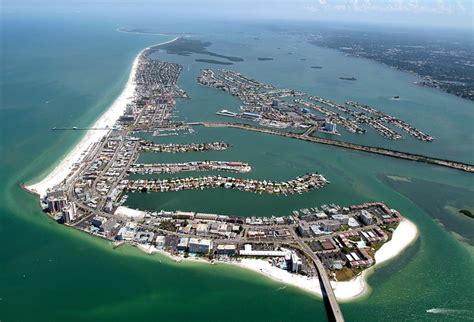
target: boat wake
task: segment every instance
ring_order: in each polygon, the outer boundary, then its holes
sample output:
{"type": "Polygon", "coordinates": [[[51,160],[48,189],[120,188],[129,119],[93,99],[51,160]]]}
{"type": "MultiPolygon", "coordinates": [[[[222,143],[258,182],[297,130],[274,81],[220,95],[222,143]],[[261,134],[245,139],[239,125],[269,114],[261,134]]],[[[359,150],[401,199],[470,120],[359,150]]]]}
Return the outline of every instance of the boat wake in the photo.
{"type": "Polygon", "coordinates": [[[432,308],[425,311],[428,313],[435,314],[439,314],[447,316],[459,318],[459,319],[472,320],[474,319],[474,312],[467,310],[456,309],[442,308],[432,308]]]}

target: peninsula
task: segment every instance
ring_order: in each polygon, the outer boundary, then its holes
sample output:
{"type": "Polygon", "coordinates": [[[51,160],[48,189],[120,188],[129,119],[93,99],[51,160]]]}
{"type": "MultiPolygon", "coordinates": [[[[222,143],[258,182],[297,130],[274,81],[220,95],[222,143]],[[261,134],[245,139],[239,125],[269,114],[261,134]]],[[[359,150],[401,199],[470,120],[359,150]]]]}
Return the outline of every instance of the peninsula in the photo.
{"type": "MultiPolygon", "coordinates": [[[[143,131],[157,136],[192,132],[191,124],[173,121],[173,115],[177,98],[187,98],[188,94],[178,86],[178,80],[183,69],[181,65],[158,60],[153,55],[163,44],[143,49],[134,61],[130,77],[122,94],[85,135],[81,141],[45,179],[23,188],[40,196],[44,211],[52,218],[62,224],[111,241],[117,244],[130,243],[148,251],[160,251],[176,258],[199,258],[214,262],[226,262],[255,270],[272,278],[325,296],[337,321],[343,318],[335,298],[348,299],[362,294],[366,289],[363,271],[396,255],[417,237],[417,228],[397,211],[380,202],[341,206],[333,204],[295,210],[290,214],[267,217],[243,217],[226,214],[213,214],[163,209],[152,212],[130,209],[124,206],[129,193],[158,193],[192,189],[221,188],[282,196],[303,193],[316,189],[324,189],[330,181],[315,171],[285,181],[259,180],[216,175],[161,179],[144,177],[139,179],[129,177],[192,171],[222,171],[244,173],[252,171],[251,164],[242,161],[207,160],[190,162],[145,164],[137,162],[140,153],[202,153],[227,150],[231,146],[224,142],[191,142],[183,144],[159,144],[136,136],[143,131]]],[[[265,126],[310,125],[306,128],[312,131],[322,122],[282,98],[301,96],[305,94],[289,89],[276,89],[232,71],[223,71],[223,76],[216,76],[212,70],[204,70],[198,81],[203,84],[229,91],[244,101],[244,111],[239,117],[252,121],[258,120],[265,126]],[[240,85],[245,85],[246,93],[239,91],[240,85]]],[[[404,122],[361,105],[355,106],[380,117],[380,122],[404,122]]],[[[420,136],[422,132],[410,126],[402,129],[408,133],[420,136]]],[[[322,129],[331,132],[327,124],[334,124],[325,120],[322,129]]],[[[344,125],[358,127],[356,120],[344,125]]]]}

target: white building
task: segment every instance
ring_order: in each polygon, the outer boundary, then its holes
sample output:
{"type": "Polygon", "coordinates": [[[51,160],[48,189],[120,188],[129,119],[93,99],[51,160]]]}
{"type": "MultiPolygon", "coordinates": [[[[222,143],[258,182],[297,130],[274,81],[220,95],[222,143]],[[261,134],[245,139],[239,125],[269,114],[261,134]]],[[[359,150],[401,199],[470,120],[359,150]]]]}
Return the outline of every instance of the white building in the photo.
{"type": "Polygon", "coordinates": [[[291,255],[291,271],[297,273],[301,271],[302,265],[302,261],[299,257],[294,251],[291,255]]]}
{"type": "Polygon", "coordinates": [[[189,247],[189,251],[190,253],[199,254],[197,253],[204,254],[208,254],[212,249],[213,245],[212,240],[208,239],[189,238],[189,242],[188,247],[189,247]]]}
{"type": "Polygon", "coordinates": [[[158,236],[157,236],[155,240],[155,244],[158,249],[163,249],[165,246],[165,236],[161,235],[160,235],[158,236]]]}
{"type": "Polygon", "coordinates": [[[132,240],[135,236],[137,228],[137,224],[133,222],[127,222],[127,224],[119,230],[118,237],[124,240],[132,240]]]}
{"type": "Polygon", "coordinates": [[[250,256],[261,257],[259,256],[266,257],[285,257],[286,254],[287,256],[288,251],[278,251],[272,250],[274,251],[266,250],[252,250],[252,245],[250,244],[245,244],[244,246],[244,250],[240,250],[240,252],[239,252],[241,256],[250,256]]]}
{"type": "Polygon", "coordinates": [[[200,236],[207,235],[207,234],[209,230],[209,226],[206,224],[198,224],[196,228],[196,234],[200,236]]]}
{"type": "Polygon", "coordinates": [[[67,204],[67,206],[63,208],[63,213],[65,222],[68,223],[72,221],[76,218],[77,210],[76,212],[76,207],[75,203],[71,202],[67,204]]]}
{"type": "Polygon", "coordinates": [[[183,237],[182,239],[181,237],[177,246],[177,250],[180,251],[186,251],[188,247],[189,243],[189,238],[183,237]]]}

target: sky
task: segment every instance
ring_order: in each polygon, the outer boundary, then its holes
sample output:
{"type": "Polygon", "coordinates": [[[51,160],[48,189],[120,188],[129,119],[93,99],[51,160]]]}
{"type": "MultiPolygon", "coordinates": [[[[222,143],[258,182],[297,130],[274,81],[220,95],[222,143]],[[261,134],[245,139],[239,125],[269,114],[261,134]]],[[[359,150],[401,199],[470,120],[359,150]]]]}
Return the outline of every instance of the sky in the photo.
{"type": "Polygon", "coordinates": [[[4,7],[4,12],[26,7],[51,8],[59,7],[84,8],[90,9],[108,7],[115,9],[130,7],[156,10],[157,12],[177,15],[203,17],[216,17],[230,19],[268,20],[275,19],[314,21],[336,21],[370,23],[379,23],[421,25],[473,28],[473,6],[474,0],[272,0],[131,0],[0,0],[0,6],[4,7]]]}

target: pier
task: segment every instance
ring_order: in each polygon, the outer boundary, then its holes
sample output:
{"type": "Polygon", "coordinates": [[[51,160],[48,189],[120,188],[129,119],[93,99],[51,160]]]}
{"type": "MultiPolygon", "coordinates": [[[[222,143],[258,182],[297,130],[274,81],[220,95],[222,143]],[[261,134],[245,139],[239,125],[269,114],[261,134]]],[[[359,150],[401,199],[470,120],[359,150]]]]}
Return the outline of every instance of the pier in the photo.
{"type": "Polygon", "coordinates": [[[474,165],[460,162],[435,158],[422,155],[405,152],[378,147],[367,146],[354,143],[311,136],[291,132],[279,131],[274,129],[264,128],[242,123],[222,123],[204,122],[199,124],[208,127],[221,127],[234,128],[280,136],[316,143],[340,147],[360,151],[386,156],[401,159],[427,163],[450,168],[472,173],[474,173],[474,165]]]}

